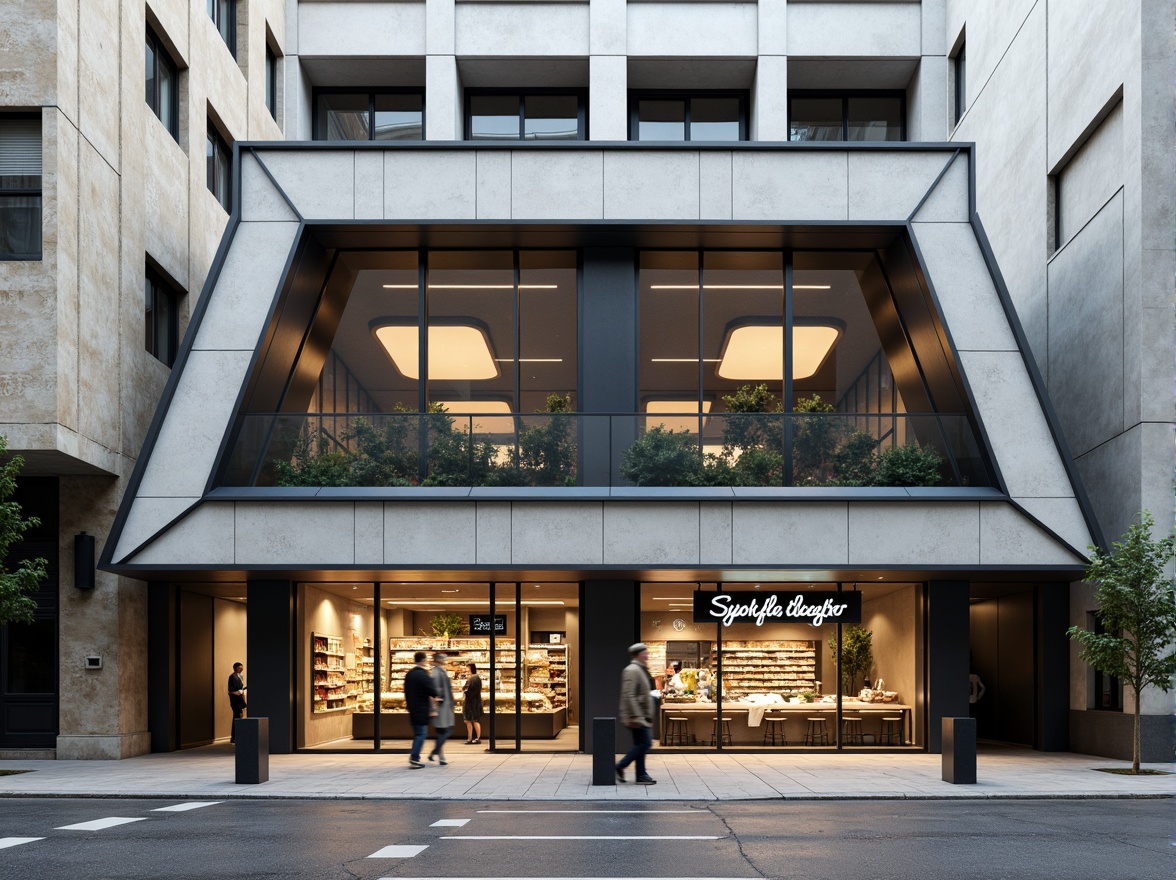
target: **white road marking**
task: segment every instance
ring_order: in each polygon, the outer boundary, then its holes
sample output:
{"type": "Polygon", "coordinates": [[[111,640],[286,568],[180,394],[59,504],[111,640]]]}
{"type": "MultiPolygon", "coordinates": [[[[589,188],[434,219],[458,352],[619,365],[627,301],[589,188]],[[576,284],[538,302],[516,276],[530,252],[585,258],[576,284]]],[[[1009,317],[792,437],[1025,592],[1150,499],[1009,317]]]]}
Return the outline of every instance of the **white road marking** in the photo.
{"type": "Polygon", "coordinates": [[[675,840],[679,841],[688,840],[712,840],[723,839],[723,836],[712,835],[702,836],[686,836],[682,835],[664,836],[629,836],[589,835],[575,836],[571,835],[555,836],[460,836],[451,835],[439,838],[443,840],[477,840],[481,841],[496,840],[675,840]]]}
{"type": "Polygon", "coordinates": [[[467,819],[441,819],[431,824],[431,827],[461,827],[467,824],[471,820],[467,819]]]}
{"type": "Polygon", "coordinates": [[[217,802],[188,802],[160,808],[157,808],[151,811],[180,812],[187,811],[210,806],[218,804],[223,802],[215,801],[217,802]]]}
{"type": "Polygon", "coordinates": [[[389,845],[366,857],[369,858],[408,858],[415,857],[428,848],[428,845],[389,845]]]}
{"type": "Polygon", "coordinates": [[[5,837],[0,839],[0,849],[12,847],[45,839],[42,837],[5,837]]]}
{"type": "MultiPolygon", "coordinates": [[[[565,877],[561,878],[543,877],[526,878],[515,877],[451,878],[425,877],[419,878],[408,877],[394,878],[380,878],[380,880],[570,880],[565,877]]],[[[747,878],[723,878],[709,877],[705,878],[691,877],[680,877],[664,878],[664,880],[747,880],[747,878]]],[[[574,878],[574,880],[633,880],[629,878],[584,877],[586,878],[574,878]]],[[[650,875],[646,875],[648,880],[660,880],[650,875]]]]}
{"type": "Polygon", "coordinates": [[[81,823],[59,827],[53,830],[68,830],[91,831],[103,830],[109,828],[130,823],[141,821],[145,821],[146,817],[133,818],[119,817],[109,817],[81,823]]]}
{"type": "Polygon", "coordinates": [[[638,809],[632,810],[591,810],[587,809],[581,810],[574,809],[558,810],[503,809],[501,810],[479,810],[478,813],[499,814],[525,813],[530,814],[692,814],[700,816],[712,816],[708,811],[693,809],[669,810],[638,809]]]}

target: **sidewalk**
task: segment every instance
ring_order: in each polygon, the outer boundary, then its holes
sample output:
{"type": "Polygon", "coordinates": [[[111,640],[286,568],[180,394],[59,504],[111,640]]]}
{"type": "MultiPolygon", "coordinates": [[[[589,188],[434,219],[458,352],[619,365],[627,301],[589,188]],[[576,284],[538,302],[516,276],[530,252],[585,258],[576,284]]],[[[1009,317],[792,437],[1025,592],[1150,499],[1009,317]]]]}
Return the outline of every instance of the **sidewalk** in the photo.
{"type": "MultiPolygon", "coordinates": [[[[668,754],[650,753],[649,771],[659,784],[645,787],[630,783],[592,787],[590,754],[493,754],[448,748],[449,766],[410,770],[403,754],[303,754],[270,756],[270,782],[258,785],[235,785],[232,747],[221,745],[174,753],[148,755],[120,761],[0,761],[0,769],[33,771],[0,777],[0,796],[192,797],[211,800],[237,797],[495,800],[639,800],[851,799],[1096,798],[1176,796],[1176,775],[1135,777],[1096,772],[1092,768],[1129,767],[1129,763],[1069,753],[1042,753],[1017,749],[981,749],[976,785],[951,785],[941,781],[941,756],[926,754],[668,754]]],[[[1172,769],[1172,765],[1147,765],[1153,769],[1172,769]]]]}

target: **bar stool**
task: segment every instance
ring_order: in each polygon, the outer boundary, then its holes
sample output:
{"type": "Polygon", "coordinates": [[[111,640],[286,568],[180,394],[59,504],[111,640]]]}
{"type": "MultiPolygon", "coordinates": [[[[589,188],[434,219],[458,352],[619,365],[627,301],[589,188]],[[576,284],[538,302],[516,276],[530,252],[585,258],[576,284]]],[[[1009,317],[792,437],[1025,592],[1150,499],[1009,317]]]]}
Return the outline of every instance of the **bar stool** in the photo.
{"type": "Polygon", "coordinates": [[[662,745],[689,745],[689,718],[682,716],[667,716],[666,721],[666,729],[663,733],[662,745]]]}
{"type": "Polygon", "coordinates": [[[858,716],[843,715],[842,739],[844,744],[857,745],[863,744],[862,718],[858,716]]]}
{"type": "Polygon", "coordinates": [[[733,740],[730,727],[731,718],[727,717],[721,718],[716,718],[714,732],[711,738],[711,745],[716,745],[716,735],[720,735],[720,724],[721,726],[721,745],[733,745],[733,740]]]}
{"type": "Polygon", "coordinates": [[[829,745],[829,739],[826,718],[822,716],[820,717],[811,717],[807,718],[807,728],[804,740],[804,745],[829,745]]]}
{"type": "Polygon", "coordinates": [[[785,733],[784,723],[786,719],[784,716],[775,716],[765,715],[763,719],[765,726],[765,731],[763,743],[770,745],[788,745],[785,733]]]}
{"type": "Polygon", "coordinates": [[[903,738],[903,718],[900,716],[884,716],[881,720],[881,730],[879,739],[880,743],[887,744],[902,744],[903,738]]]}

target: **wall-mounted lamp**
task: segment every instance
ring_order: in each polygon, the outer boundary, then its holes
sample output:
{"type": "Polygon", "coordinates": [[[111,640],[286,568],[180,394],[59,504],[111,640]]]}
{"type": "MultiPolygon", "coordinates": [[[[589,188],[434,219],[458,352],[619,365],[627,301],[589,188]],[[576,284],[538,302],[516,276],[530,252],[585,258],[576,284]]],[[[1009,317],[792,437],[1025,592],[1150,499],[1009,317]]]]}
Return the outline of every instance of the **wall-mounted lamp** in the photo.
{"type": "Polygon", "coordinates": [[[75,588],[90,590],[95,589],[95,537],[83,532],[76,535],[74,541],[74,562],[75,588]]]}

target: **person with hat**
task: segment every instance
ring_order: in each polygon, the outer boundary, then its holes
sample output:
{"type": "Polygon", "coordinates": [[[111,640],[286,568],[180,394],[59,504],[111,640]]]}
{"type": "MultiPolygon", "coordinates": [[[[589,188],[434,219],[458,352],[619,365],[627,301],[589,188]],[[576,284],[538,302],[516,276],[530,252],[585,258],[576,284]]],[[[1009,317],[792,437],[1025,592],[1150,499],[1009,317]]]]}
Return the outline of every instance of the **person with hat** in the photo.
{"type": "Polygon", "coordinates": [[[654,705],[652,692],[653,681],[648,672],[647,665],[649,654],[647,646],[639,642],[628,647],[632,662],[622,671],[619,716],[621,723],[631,731],[634,745],[615,767],[618,782],[625,782],[624,770],[633,762],[636,766],[635,783],[646,785],[657,784],[655,780],[647,774],[645,761],[646,755],[652,746],[652,728],[654,705]]]}

